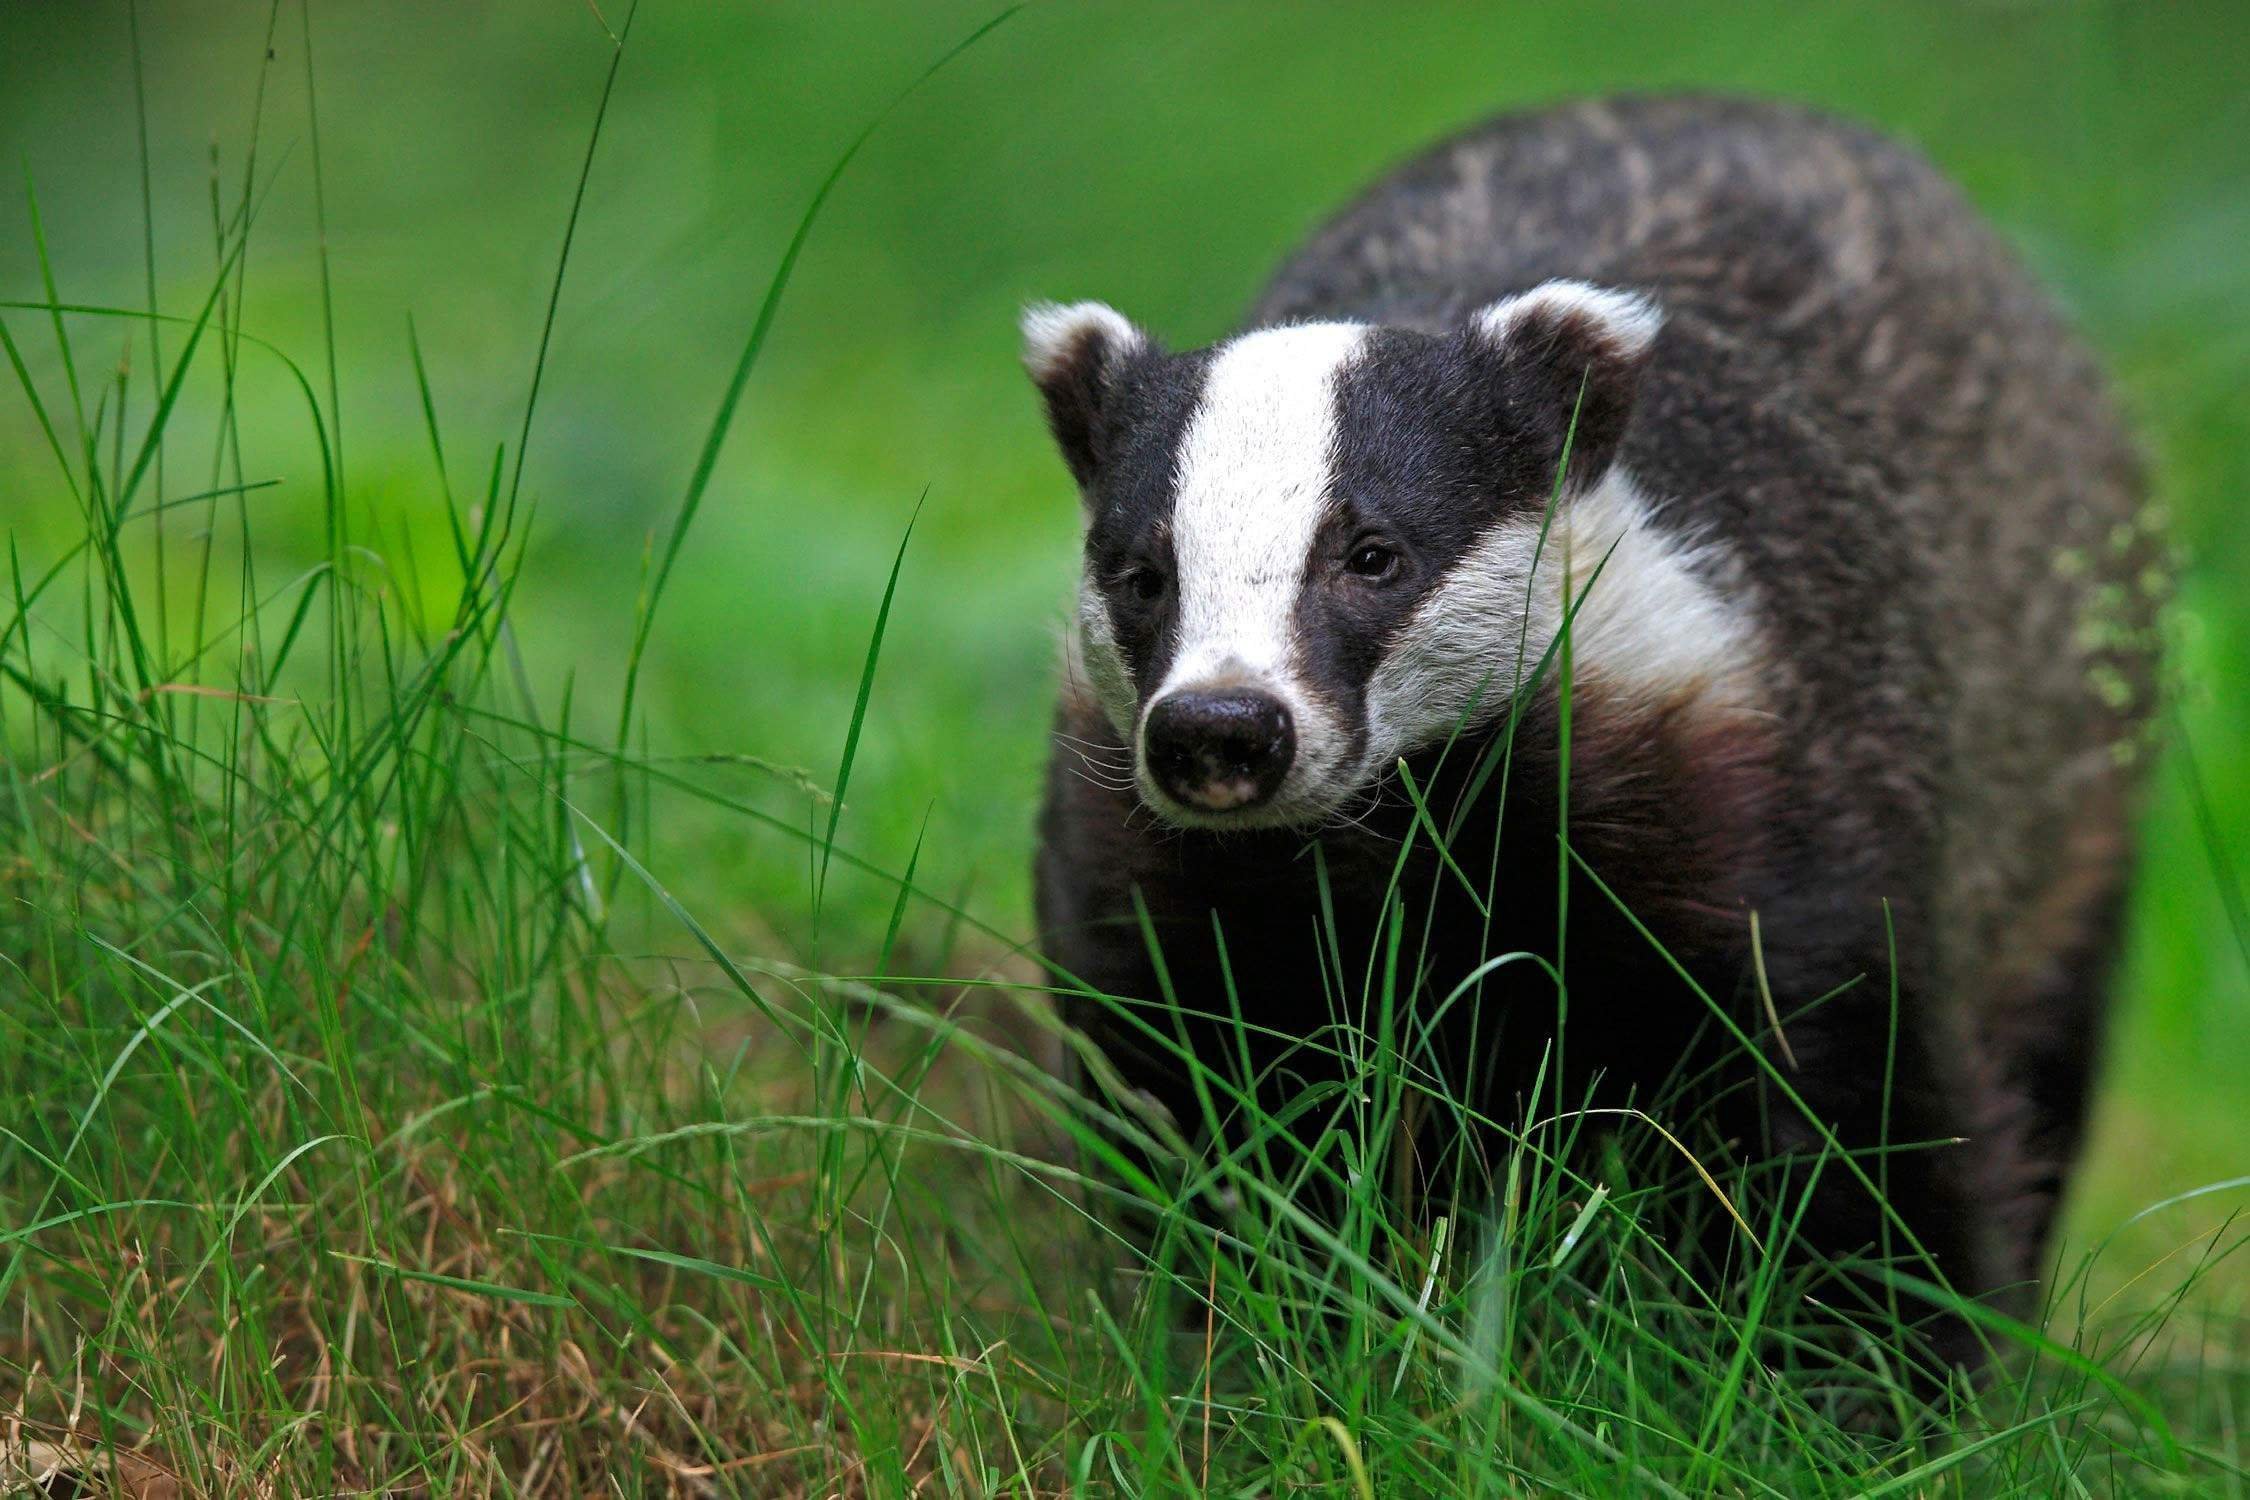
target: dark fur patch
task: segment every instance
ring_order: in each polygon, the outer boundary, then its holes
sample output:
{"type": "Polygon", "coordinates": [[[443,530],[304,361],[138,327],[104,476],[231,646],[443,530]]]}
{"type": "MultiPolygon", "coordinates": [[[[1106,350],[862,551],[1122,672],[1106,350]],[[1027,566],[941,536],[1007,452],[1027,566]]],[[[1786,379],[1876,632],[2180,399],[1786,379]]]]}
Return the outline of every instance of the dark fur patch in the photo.
{"type": "Polygon", "coordinates": [[[1568,454],[1567,488],[1581,491],[1599,481],[1615,460],[1631,417],[1640,376],[1651,356],[1650,348],[1627,348],[1589,309],[1569,303],[1541,301],[1519,314],[1501,340],[1472,334],[1468,340],[1473,362],[1481,368],[1483,380],[1500,392],[1516,438],[1516,461],[1551,480],[1568,454]]]}
{"type": "Polygon", "coordinates": [[[1112,398],[1130,366],[1154,355],[1155,351],[1119,340],[1112,331],[1090,321],[1074,330],[1067,345],[1057,350],[1034,372],[1034,381],[1041,394],[1050,429],[1059,450],[1082,490],[1094,482],[1122,413],[1111,411],[1112,398]]]}
{"type": "Polygon", "coordinates": [[[1168,586],[1153,600],[1137,595],[1135,572],[1150,568],[1167,581],[1176,574],[1168,525],[1175,506],[1178,450],[1202,393],[1212,358],[1207,350],[1177,356],[1151,351],[1132,358],[1105,383],[1099,404],[1097,460],[1089,476],[1081,481],[1088,511],[1084,554],[1139,695],[1144,699],[1166,672],[1175,646],[1176,587],[1168,586]]]}

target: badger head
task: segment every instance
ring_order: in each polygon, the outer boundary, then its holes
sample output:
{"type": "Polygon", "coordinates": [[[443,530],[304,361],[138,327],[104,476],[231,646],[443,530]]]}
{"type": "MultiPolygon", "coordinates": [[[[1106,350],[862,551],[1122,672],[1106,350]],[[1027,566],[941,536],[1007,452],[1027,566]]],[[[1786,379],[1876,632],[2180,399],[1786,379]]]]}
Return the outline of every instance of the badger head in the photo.
{"type": "Polygon", "coordinates": [[[1612,467],[1661,318],[1647,299],[1574,282],[1551,282],[1481,310],[1443,334],[1339,322],[1260,328],[1207,350],[1172,354],[1114,310],[1097,303],[1033,306],[1023,318],[1026,362],[1083,499],[1086,543],[1072,655],[1131,756],[1138,795],[1176,825],[1215,828],[1312,827],[1340,814],[1406,756],[1500,713],[1559,628],[1573,571],[1581,582],[1612,550],[1632,546],[1638,502],[1612,467]]]}

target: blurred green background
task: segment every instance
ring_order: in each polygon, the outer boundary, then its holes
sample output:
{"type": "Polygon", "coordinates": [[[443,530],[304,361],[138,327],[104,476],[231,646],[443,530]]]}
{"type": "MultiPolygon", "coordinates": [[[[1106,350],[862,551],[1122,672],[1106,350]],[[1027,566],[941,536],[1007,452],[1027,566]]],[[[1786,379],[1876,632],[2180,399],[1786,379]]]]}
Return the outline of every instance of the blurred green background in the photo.
{"type": "MultiPolygon", "coordinates": [[[[1785,94],[1865,118],[1922,145],[1989,212],[2111,360],[2188,550],[2174,674],[2211,815],[2199,823],[2180,756],[2154,775],[2144,880],[2097,1160],[2081,1198],[2081,1233],[2173,1189],[2250,1170],[2250,956],[2221,896],[2250,852],[2250,315],[2250,6],[2215,4],[1617,5],[1038,4],[1020,13],[904,102],[848,171],[814,231],[663,607],[642,699],[653,753],[748,753],[832,777],[886,570],[921,496],[841,839],[898,869],[927,818],[922,874],[1013,932],[1027,927],[1025,863],[1077,515],[1014,359],[1014,311],[1033,296],[1102,296],[1181,344],[1220,335],[1280,254],[1356,187],[1429,139],[1500,107],[1600,89],[1698,87],[1785,94]]],[[[192,316],[212,283],[214,171],[231,207],[255,145],[259,202],[242,320],[326,383],[317,209],[325,211],[348,503],[400,588],[450,606],[444,523],[407,340],[411,315],[427,358],[455,489],[478,493],[498,443],[514,446],[572,194],[627,0],[290,4],[146,4],[138,13],[157,303],[192,316]]],[[[890,97],[992,12],[985,4],[648,4],[634,18],[564,283],[524,478],[538,515],[513,621],[546,709],[571,692],[591,738],[608,736],[649,542],[670,527],[726,380],[789,235],[825,170],[890,97]]],[[[129,9],[111,0],[0,3],[0,142],[32,184],[63,301],[145,307],[143,189],[129,9]]],[[[681,806],[659,813],[660,877],[716,926],[802,948],[809,897],[803,850],[737,819],[681,806]]],[[[252,351],[242,387],[248,476],[284,481],[251,497],[267,578],[321,556],[316,454],[302,400],[279,365],[252,351]]],[[[27,568],[49,561],[80,527],[28,405],[0,396],[0,512],[27,568]]],[[[42,295],[28,194],[0,191],[0,298],[42,295]]],[[[877,887],[836,893],[832,946],[871,949],[887,899],[877,887]]],[[[62,379],[43,314],[6,314],[42,389],[62,379]]],[[[208,487],[213,457],[184,438],[167,448],[167,496],[208,487]]],[[[83,348],[146,364],[129,324],[81,320],[83,348]]],[[[804,819],[805,799],[745,775],[740,790],[804,819]]]]}

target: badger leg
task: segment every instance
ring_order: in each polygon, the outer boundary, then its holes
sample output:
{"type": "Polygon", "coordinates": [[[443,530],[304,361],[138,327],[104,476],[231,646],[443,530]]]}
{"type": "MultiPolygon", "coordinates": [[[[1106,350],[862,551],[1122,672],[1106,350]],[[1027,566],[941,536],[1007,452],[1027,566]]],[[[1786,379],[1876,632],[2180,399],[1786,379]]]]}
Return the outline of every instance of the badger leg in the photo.
{"type": "MultiPolygon", "coordinates": [[[[1952,1007],[1923,994],[1925,978],[1903,974],[1894,1031],[1888,985],[1864,982],[1830,1015],[1788,1033],[1800,1072],[1786,1075],[1809,1109],[1847,1149],[1881,1149],[1864,1166],[1921,1251],[1918,1255],[1864,1184],[1829,1161],[1802,1226],[1806,1249],[1817,1256],[1887,1255],[1896,1269],[2027,1315],[2065,1185],[2082,1145],[2109,991],[2121,938],[2127,891],[2123,861],[2079,867],[2018,918],[2016,945],[1975,982],[1981,992],[1952,1007]],[[1881,1083],[1892,1079],[1887,1108],[1881,1083]]],[[[1769,1087],[1763,1101],[1767,1143],[1799,1161],[1819,1155],[1826,1138],[1769,1087]]],[[[1977,1367],[1985,1357],[1984,1341],[1966,1319],[1946,1315],[1923,1328],[1939,1366],[1977,1367]]],[[[1842,1294],[1887,1308],[1890,1296],[1878,1279],[1861,1279],[1842,1294]]],[[[1884,970],[1865,965],[1871,981],[1884,970]]]]}
{"type": "MultiPolygon", "coordinates": [[[[1980,1195],[1982,1144],[1974,1138],[1973,1104],[1960,1051],[1930,1019],[1928,980],[1903,954],[1894,993],[1887,937],[1854,967],[1864,978],[1785,1026],[1787,1053],[1775,1046],[1756,1086],[1737,1094],[1732,1134],[1765,1150],[1770,1224],[1804,1206],[1795,1242],[1782,1251],[1809,1296],[1867,1332],[1875,1347],[1906,1359],[1908,1368],[1892,1371],[1925,1397],[1943,1384],[1954,1367],[1974,1368],[1984,1361],[1983,1341],[1969,1320],[1935,1307],[1887,1279],[1884,1268],[1976,1298],[1996,1290],[2005,1280],[1991,1207],[1980,1195]],[[1900,1323],[1914,1331],[1923,1347],[1900,1350],[1893,1329],[1900,1323]]],[[[1773,986],[1779,993],[1820,993],[1834,985],[1835,952],[1796,962],[1768,951],[1773,986]]],[[[1839,1359],[1858,1366],[1873,1356],[1856,1338],[1838,1349],[1839,1359]]]]}
{"type": "MultiPolygon", "coordinates": [[[[1880,1330],[1891,1316],[1924,1334],[1934,1372],[1981,1363],[1981,1350],[1968,1324],[1956,1316],[1931,1310],[1884,1279],[1880,1267],[1941,1284],[1970,1297],[1987,1290],[1985,1227],[1960,1139],[1963,1117],[1950,1098],[1915,1081],[1895,1086],[1885,1110],[1880,1088],[1855,1081],[1800,1085],[1799,1095],[1828,1128],[1823,1133],[1788,1101],[1769,1103],[1769,1138],[1788,1162],[1781,1179],[1788,1203],[1805,1184],[1812,1191],[1792,1255],[1822,1267],[1813,1295],[1854,1321],[1872,1316],[1880,1330]],[[1866,1173],[1866,1181],[1836,1160],[1829,1134],[1866,1173]],[[1826,1268],[1856,1265],[1867,1268],[1830,1276],[1826,1268]]],[[[1910,1046],[1903,1061],[1916,1063],[1910,1046]]]]}
{"type": "Polygon", "coordinates": [[[1979,1191],[2000,1217],[2005,1233],[2004,1255],[2008,1275],[2027,1281],[2041,1274],[2068,1178],[2082,1147],[2128,901],[2122,870],[2108,873],[2097,887],[2069,892],[2071,920],[2047,931],[2053,940],[2034,964],[1994,989],[1983,1019],[1989,1082],[1979,1101],[1979,1120],[1999,1147],[1985,1161],[1979,1191]]]}

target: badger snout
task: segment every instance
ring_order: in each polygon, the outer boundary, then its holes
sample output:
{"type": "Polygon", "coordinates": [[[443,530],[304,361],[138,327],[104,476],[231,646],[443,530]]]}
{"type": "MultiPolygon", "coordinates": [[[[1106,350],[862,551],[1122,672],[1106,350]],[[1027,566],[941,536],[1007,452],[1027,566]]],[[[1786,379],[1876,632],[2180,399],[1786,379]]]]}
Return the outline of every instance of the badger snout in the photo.
{"type": "Polygon", "coordinates": [[[1150,778],[1162,792],[1186,807],[1217,813],[1253,808],[1270,800],[1279,789],[1296,755],[1296,733],[1289,708],[1273,695],[1247,688],[1209,691],[1181,690],[1161,698],[1149,709],[1144,726],[1143,759],[1150,778]]]}

